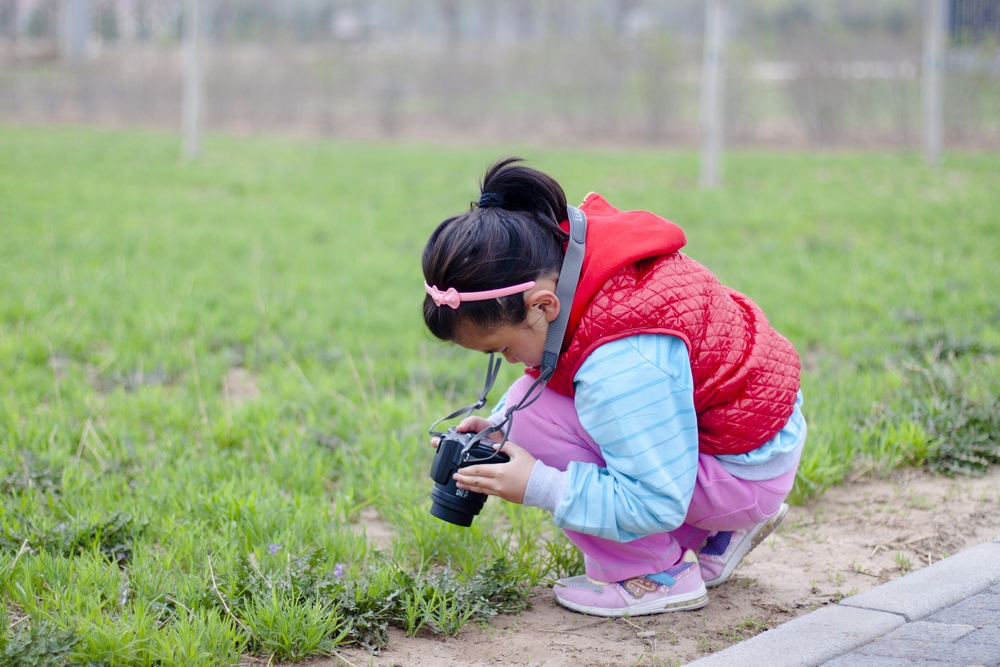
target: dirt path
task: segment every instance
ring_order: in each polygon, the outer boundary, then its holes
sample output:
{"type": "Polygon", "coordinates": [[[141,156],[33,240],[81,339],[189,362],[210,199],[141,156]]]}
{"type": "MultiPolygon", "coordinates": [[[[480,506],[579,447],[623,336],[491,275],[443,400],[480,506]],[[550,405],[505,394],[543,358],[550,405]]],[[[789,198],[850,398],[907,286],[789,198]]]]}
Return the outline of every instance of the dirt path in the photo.
{"type": "Polygon", "coordinates": [[[346,650],[337,657],[312,661],[309,667],[344,667],[477,666],[584,667],[631,665],[681,665],[847,596],[865,590],[981,542],[1000,537],[1000,468],[985,477],[952,480],[910,471],[889,480],[863,480],[831,489],[815,504],[791,508],[781,527],[747,558],[728,583],[710,591],[710,604],[701,610],[615,621],[571,613],[551,603],[549,590],[537,591],[532,609],[520,614],[500,616],[487,625],[470,627],[455,639],[426,635],[411,638],[392,630],[389,648],[375,657],[362,650],[346,650]]]}

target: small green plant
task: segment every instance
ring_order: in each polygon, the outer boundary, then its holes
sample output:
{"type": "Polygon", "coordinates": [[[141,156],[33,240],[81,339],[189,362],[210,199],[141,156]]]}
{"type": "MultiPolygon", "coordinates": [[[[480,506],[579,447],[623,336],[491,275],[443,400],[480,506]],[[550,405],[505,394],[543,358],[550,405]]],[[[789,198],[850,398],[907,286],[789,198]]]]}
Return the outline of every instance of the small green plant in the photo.
{"type": "MultiPolygon", "coordinates": [[[[926,341],[919,360],[903,359],[899,365],[905,372],[903,385],[890,403],[881,404],[863,429],[866,455],[871,461],[869,468],[882,471],[890,470],[902,464],[919,466],[925,465],[933,471],[948,474],[981,474],[991,465],[1000,463],[1000,405],[997,388],[977,379],[977,374],[995,364],[996,355],[992,349],[979,344],[960,344],[945,336],[935,340],[926,341]],[[971,358],[986,365],[963,371],[960,366],[971,358]]],[[[915,351],[912,344],[905,349],[915,351]]]]}
{"type": "Polygon", "coordinates": [[[902,551],[897,551],[894,560],[899,571],[904,574],[912,570],[912,564],[910,558],[905,555],[902,551]]]}
{"type": "Polygon", "coordinates": [[[0,493],[6,495],[35,490],[51,493],[55,496],[60,491],[63,471],[61,465],[49,463],[40,459],[35,453],[29,451],[24,453],[22,459],[5,463],[0,469],[7,471],[0,478],[0,493]]]}
{"type": "Polygon", "coordinates": [[[723,647],[720,643],[713,641],[706,637],[699,637],[696,642],[696,646],[699,652],[704,653],[711,653],[719,650],[723,647]]]}
{"type": "Polygon", "coordinates": [[[48,623],[44,622],[36,625],[18,624],[11,633],[5,628],[0,637],[0,662],[7,667],[57,667],[65,665],[74,648],[79,642],[79,637],[73,633],[61,631],[48,623]]]}
{"type": "Polygon", "coordinates": [[[208,609],[197,611],[185,610],[169,620],[165,618],[163,632],[155,633],[150,651],[150,657],[166,664],[189,665],[196,667],[209,667],[222,664],[235,664],[250,645],[250,641],[241,631],[238,625],[230,618],[221,616],[208,609]]]}
{"type": "Polygon", "coordinates": [[[721,632],[722,639],[732,643],[746,640],[770,628],[766,621],[756,617],[748,616],[742,618],[736,626],[727,629],[721,632]]]}
{"type": "Polygon", "coordinates": [[[680,667],[682,664],[681,660],[664,658],[656,654],[652,654],[642,653],[633,664],[634,667],[680,667]]]}
{"type": "Polygon", "coordinates": [[[331,653],[334,648],[348,641],[351,627],[340,614],[336,603],[332,600],[325,603],[315,600],[302,600],[283,595],[272,589],[270,596],[266,597],[255,596],[243,606],[240,624],[245,627],[250,637],[249,643],[254,652],[273,656],[279,660],[298,661],[311,656],[331,653]]]}

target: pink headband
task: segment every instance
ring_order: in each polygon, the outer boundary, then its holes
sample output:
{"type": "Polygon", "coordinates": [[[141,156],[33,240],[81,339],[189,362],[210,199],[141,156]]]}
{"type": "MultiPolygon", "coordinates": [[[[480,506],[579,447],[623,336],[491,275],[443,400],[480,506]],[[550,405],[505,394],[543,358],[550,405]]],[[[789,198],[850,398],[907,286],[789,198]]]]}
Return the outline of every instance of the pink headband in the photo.
{"type": "Polygon", "coordinates": [[[452,288],[442,291],[435,286],[430,286],[425,282],[425,289],[437,306],[447,305],[456,310],[461,302],[479,301],[502,297],[528,291],[535,286],[534,280],[519,284],[492,290],[469,292],[459,292],[452,288]]]}

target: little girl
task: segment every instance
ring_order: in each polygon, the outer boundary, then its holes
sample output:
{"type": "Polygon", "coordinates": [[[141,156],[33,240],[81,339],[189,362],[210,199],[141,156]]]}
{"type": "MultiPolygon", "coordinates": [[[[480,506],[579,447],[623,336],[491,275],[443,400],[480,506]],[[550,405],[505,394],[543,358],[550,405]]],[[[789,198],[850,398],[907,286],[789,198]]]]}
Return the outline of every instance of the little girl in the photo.
{"type": "MultiPolygon", "coordinates": [[[[679,226],[646,211],[619,211],[598,194],[588,194],[580,208],[586,218],[585,251],[576,291],[567,304],[556,297],[570,231],[564,191],[554,179],[511,158],[496,163],[485,173],[478,204],[438,225],[423,252],[425,322],[435,337],[526,365],[526,375],[509,387],[504,405],[517,406],[538,376],[547,332],[567,308],[570,315],[554,371],[536,398],[517,411],[502,448],[510,463],[468,466],[454,475],[458,487],[545,509],[584,555],[587,575],[560,579],[552,590],[558,604],[579,612],[603,616],[639,615],[698,608],[708,603],[706,588],[723,584],[746,554],[776,527],[784,515],[806,435],[799,389],[799,359],[792,345],[771,327],[761,310],[745,296],[721,285],[707,269],[680,252],[686,239],[679,226]]],[[[460,432],[482,431],[503,420],[503,408],[488,419],[468,417],[457,426],[460,432]]]]}

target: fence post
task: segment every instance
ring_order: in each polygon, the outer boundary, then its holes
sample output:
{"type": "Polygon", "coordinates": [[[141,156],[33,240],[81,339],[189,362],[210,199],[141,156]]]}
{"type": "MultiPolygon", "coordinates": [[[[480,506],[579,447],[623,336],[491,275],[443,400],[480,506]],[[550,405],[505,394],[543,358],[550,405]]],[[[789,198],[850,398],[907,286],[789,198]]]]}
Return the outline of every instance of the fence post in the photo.
{"type": "Polygon", "coordinates": [[[724,100],[723,73],[725,17],[726,10],[724,0],[707,0],[706,9],[705,41],[702,72],[701,99],[702,151],[701,159],[700,182],[703,187],[715,187],[721,184],[720,161],[722,148],[724,115],[723,110],[724,100]]]}
{"type": "Polygon", "coordinates": [[[922,80],[924,151],[925,161],[932,166],[938,166],[941,161],[943,138],[942,120],[944,69],[946,42],[946,0],[923,0],[923,11],[922,80]]]}
{"type": "Polygon", "coordinates": [[[62,57],[65,62],[72,64],[78,63],[85,58],[91,27],[91,0],[63,0],[58,24],[60,36],[62,57]]]}
{"type": "Polygon", "coordinates": [[[199,155],[201,147],[202,69],[201,56],[201,22],[199,0],[185,0],[184,9],[184,41],[183,94],[182,117],[184,156],[191,161],[199,155]]]}

